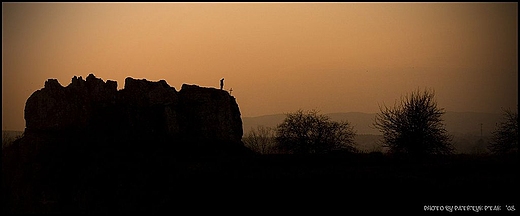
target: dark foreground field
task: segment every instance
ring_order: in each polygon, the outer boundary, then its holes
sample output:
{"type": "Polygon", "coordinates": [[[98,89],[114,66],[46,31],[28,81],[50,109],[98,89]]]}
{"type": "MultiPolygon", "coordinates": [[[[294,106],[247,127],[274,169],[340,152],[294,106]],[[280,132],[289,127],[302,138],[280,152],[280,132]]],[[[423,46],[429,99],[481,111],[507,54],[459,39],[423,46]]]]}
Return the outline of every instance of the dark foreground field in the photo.
{"type": "Polygon", "coordinates": [[[424,205],[501,205],[504,209],[506,204],[511,205],[518,202],[518,175],[516,171],[518,165],[516,157],[498,157],[492,156],[458,155],[426,159],[422,161],[415,161],[403,159],[393,158],[379,154],[355,154],[351,155],[307,156],[283,155],[270,155],[260,158],[254,167],[250,177],[261,183],[264,178],[278,190],[285,186],[297,192],[293,194],[296,200],[301,200],[311,206],[314,200],[317,204],[326,205],[329,201],[336,204],[330,207],[341,209],[356,209],[379,210],[386,209],[392,211],[423,211],[424,205]]]}
{"type": "Polygon", "coordinates": [[[46,167],[40,167],[30,172],[47,172],[32,180],[31,174],[24,173],[19,179],[27,182],[11,188],[3,184],[4,213],[153,213],[188,211],[195,213],[299,213],[342,214],[350,212],[424,212],[424,206],[466,205],[500,206],[502,212],[507,212],[506,207],[514,205],[518,210],[518,161],[516,155],[508,157],[464,155],[456,155],[432,158],[415,161],[378,154],[335,154],[331,155],[256,155],[238,158],[212,157],[192,157],[160,164],[143,160],[143,155],[133,155],[136,160],[106,161],[106,166],[92,165],[74,170],[64,164],[56,170],[41,171],[46,167]]]}

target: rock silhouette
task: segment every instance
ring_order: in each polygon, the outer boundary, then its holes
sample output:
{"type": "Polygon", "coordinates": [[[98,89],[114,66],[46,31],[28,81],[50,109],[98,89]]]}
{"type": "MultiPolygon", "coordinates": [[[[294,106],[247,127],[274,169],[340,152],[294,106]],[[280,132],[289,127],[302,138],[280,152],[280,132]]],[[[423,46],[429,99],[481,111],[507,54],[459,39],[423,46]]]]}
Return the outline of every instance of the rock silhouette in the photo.
{"type": "Polygon", "coordinates": [[[228,142],[240,144],[243,133],[240,111],[234,97],[230,96],[227,92],[216,89],[184,84],[178,93],[174,87],[170,87],[164,80],[156,82],[134,79],[129,77],[125,79],[125,88],[117,91],[117,83],[109,80],[105,82],[91,74],[85,79],[74,77],[68,86],[63,87],[54,79],[46,80],[44,88],[33,93],[27,101],[25,109],[26,130],[25,135],[30,137],[33,133],[48,132],[80,131],[82,132],[101,133],[112,136],[118,135],[139,136],[157,135],[191,139],[218,141],[228,142]]]}
{"type": "Polygon", "coordinates": [[[189,182],[222,178],[226,179],[244,176],[244,163],[251,153],[242,143],[242,123],[240,111],[236,99],[223,90],[184,84],[179,92],[162,80],[155,82],[142,79],[126,78],[124,88],[117,91],[117,82],[105,81],[91,74],[85,79],[74,77],[69,85],[64,87],[55,79],[47,80],[43,88],[34,92],[27,100],[25,110],[26,129],[23,137],[2,151],[3,195],[4,213],[50,213],[73,212],[93,213],[110,212],[148,212],[159,207],[153,205],[170,194],[179,193],[189,182]]]}

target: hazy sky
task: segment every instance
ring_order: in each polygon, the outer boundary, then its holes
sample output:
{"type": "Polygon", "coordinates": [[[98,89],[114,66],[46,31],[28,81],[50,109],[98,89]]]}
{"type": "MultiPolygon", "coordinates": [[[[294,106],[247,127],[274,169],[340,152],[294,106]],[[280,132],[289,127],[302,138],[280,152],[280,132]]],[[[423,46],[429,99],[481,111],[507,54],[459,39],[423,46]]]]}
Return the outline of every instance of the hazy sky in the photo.
{"type": "Polygon", "coordinates": [[[225,89],[232,89],[244,117],[292,112],[298,109],[319,109],[322,113],[345,112],[378,112],[380,104],[392,105],[403,95],[420,88],[435,89],[438,105],[448,111],[501,112],[501,107],[517,109],[518,100],[518,3],[80,3],[2,3],[2,130],[24,130],[24,108],[27,98],[35,91],[42,88],[47,79],[56,77],[63,86],[68,86],[73,76],[87,76],[90,72],[105,80],[116,80],[120,90],[126,77],[143,78],[154,81],[163,79],[178,90],[185,83],[218,88],[220,78],[225,77],[225,89]]]}

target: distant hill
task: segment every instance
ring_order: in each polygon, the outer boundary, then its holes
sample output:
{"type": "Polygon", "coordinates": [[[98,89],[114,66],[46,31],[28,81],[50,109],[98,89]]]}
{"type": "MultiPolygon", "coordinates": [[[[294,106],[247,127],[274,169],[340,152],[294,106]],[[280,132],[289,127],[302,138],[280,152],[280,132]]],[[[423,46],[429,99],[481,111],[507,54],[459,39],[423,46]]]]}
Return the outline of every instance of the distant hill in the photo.
{"type": "Polygon", "coordinates": [[[488,113],[466,112],[447,112],[444,116],[446,127],[449,133],[455,134],[480,135],[481,125],[482,123],[482,136],[490,136],[499,122],[502,121],[502,114],[498,113],[488,113]]]}
{"type": "MultiPolygon", "coordinates": [[[[450,134],[469,135],[479,136],[481,127],[480,125],[482,122],[482,136],[490,136],[492,131],[494,130],[497,123],[501,121],[502,114],[494,113],[461,112],[460,112],[447,112],[443,117],[447,129],[450,134]]],[[[375,113],[347,112],[345,113],[333,113],[325,114],[335,121],[347,120],[353,125],[358,134],[365,134],[382,135],[379,131],[372,126],[376,115],[375,113]]],[[[260,125],[263,125],[269,127],[275,127],[283,121],[286,116],[283,114],[277,114],[273,115],[267,115],[255,117],[242,117],[244,133],[245,134],[251,130],[251,128],[255,128],[260,125]]]]}
{"type": "Polygon", "coordinates": [[[2,130],[2,137],[15,137],[23,134],[23,131],[18,131],[6,130],[2,130]]]}

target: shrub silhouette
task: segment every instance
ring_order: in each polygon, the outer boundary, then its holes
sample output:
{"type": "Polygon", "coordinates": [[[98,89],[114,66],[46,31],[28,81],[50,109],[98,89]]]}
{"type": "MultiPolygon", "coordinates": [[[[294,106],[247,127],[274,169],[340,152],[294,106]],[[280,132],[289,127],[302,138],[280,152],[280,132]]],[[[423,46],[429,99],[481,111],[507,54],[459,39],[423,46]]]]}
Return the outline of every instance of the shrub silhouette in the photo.
{"type": "Polygon", "coordinates": [[[273,128],[260,125],[255,128],[253,128],[250,132],[246,133],[243,139],[244,145],[249,148],[253,151],[262,154],[269,154],[274,153],[275,149],[274,150],[275,144],[275,131],[273,128]]]}
{"type": "Polygon", "coordinates": [[[496,129],[492,133],[492,139],[488,147],[491,152],[495,154],[506,154],[511,153],[515,154],[518,153],[518,124],[519,120],[518,116],[518,112],[514,112],[508,109],[504,109],[503,117],[503,121],[499,123],[496,129]]]}
{"type": "Polygon", "coordinates": [[[352,127],[348,121],[338,122],[331,121],[329,117],[320,114],[315,110],[304,112],[302,109],[295,112],[286,114],[286,117],[282,123],[277,126],[276,131],[276,139],[278,148],[283,152],[298,154],[321,153],[328,153],[334,151],[346,151],[351,152],[355,150],[353,146],[355,133],[352,127]]]}
{"type": "Polygon", "coordinates": [[[434,99],[434,91],[430,91],[426,90],[422,92],[418,90],[401,99],[401,103],[396,105],[392,108],[385,106],[380,108],[381,112],[377,114],[373,125],[383,133],[383,142],[385,147],[389,147],[389,153],[411,155],[420,157],[425,155],[434,154],[450,154],[453,150],[451,143],[452,138],[448,135],[443,123],[441,116],[445,113],[444,109],[437,107],[437,103],[434,99]]]}

